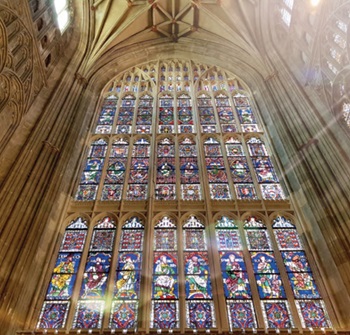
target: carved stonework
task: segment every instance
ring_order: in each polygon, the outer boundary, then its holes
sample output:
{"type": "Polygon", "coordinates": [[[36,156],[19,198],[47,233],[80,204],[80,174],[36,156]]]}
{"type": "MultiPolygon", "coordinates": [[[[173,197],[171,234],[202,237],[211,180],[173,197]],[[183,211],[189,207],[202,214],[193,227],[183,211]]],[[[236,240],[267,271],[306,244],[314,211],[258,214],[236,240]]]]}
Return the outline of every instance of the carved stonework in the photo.
{"type": "MultiPolygon", "coordinates": [[[[22,117],[28,108],[32,90],[33,82],[33,74],[34,40],[24,21],[17,15],[23,11],[17,8],[16,12],[9,8],[4,6],[0,6],[0,84],[1,88],[0,99],[0,119],[2,123],[0,141],[0,151],[20,122],[22,117]]],[[[14,5],[15,1],[11,4],[14,5]]]]}

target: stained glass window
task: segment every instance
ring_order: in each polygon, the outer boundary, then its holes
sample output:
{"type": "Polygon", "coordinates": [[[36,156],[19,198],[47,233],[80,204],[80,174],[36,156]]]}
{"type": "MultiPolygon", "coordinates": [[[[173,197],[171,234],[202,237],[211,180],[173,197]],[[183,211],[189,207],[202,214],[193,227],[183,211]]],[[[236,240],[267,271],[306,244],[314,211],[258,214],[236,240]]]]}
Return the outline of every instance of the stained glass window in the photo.
{"type": "Polygon", "coordinates": [[[73,323],[73,328],[79,329],[92,328],[101,328],[103,314],[105,303],[105,297],[108,277],[110,268],[115,235],[116,226],[110,217],[106,217],[100,220],[94,228],[91,242],[89,248],[89,253],[85,264],[85,268],[78,301],[73,323]]]}
{"type": "Polygon", "coordinates": [[[237,131],[233,112],[228,96],[223,94],[218,94],[215,98],[215,103],[221,127],[221,129],[222,133],[235,132],[237,131]]]}
{"type": "Polygon", "coordinates": [[[90,201],[95,200],[101,176],[102,170],[104,165],[106,152],[107,148],[107,142],[103,139],[98,139],[91,144],[87,160],[86,161],[83,173],[82,173],[75,199],[81,201],[90,201]]]}
{"type": "Polygon", "coordinates": [[[231,199],[231,196],[223,157],[220,143],[217,139],[212,137],[208,137],[204,142],[205,160],[208,178],[210,191],[210,195],[211,199],[216,200],[226,200],[231,199]]]}
{"type": "Polygon", "coordinates": [[[234,328],[253,328],[257,327],[255,312],[253,306],[250,285],[243,256],[243,249],[238,228],[234,221],[228,217],[222,216],[216,223],[216,238],[220,259],[221,268],[229,322],[231,330],[234,328]]]}
{"type": "Polygon", "coordinates": [[[277,265],[270,238],[266,225],[258,217],[252,216],[246,219],[244,225],[248,248],[252,262],[255,278],[257,284],[259,296],[261,300],[265,324],[266,328],[291,328],[293,323],[286,295],[279,269],[277,265]]]}
{"type": "Polygon", "coordinates": [[[131,164],[129,177],[129,181],[127,195],[127,200],[146,200],[147,196],[147,192],[149,176],[148,172],[149,172],[150,147],[150,143],[147,138],[141,137],[135,141],[133,147],[131,164]]]}
{"type": "Polygon", "coordinates": [[[159,103],[158,132],[161,133],[173,133],[175,132],[174,121],[174,105],[173,96],[168,94],[163,94],[159,99],[159,103]]]}
{"type": "Polygon", "coordinates": [[[131,129],[132,127],[135,108],[135,105],[136,99],[134,95],[126,95],[121,101],[121,105],[119,108],[119,110],[116,124],[116,128],[115,132],[119,134],[127,134],[131,133],[131,129]]]}
{"type": "Polygon", "coordinates": [[[96,115],[88,142],[90,146],[82,168],[77,190],[69,207],[69,215],[75,214],[76,219],[67,227],[39,318],[38,328],[95,329],[146,329],[212,329],[217,327],[225,331],[244,328],[288,328],[301,325],[305,327],[331,327],[326,308],[327,299],[323,299],[294,224],[272,212],[277,207],[291,215],[295,212],[284,195],[268,152],[267,140],[250,95],[235,76],[219,68],[189,61],[170,60],[140,65],[122,73],[107,86],[96,115]],[[148,235],[152,240],[145,239],[143,218],[134,212],[157,218],[154,227],[149,227],[148,235]],[[94,218],[98,214],[98,223],[89,230],[81,216],[94,218]],[[111,218],[112,213],[127,220],[122,222],[119,231],[111,218]],[[215,219],[214,224],[207,227],[202,222],[212,220],[213,214],[215,219]],[[89,240],[89,248],[83,252],[85,238],[89,240]],[[275,218],[273,225],[261,218],[275,218]],[[220,272],[210,277],[214,268],[220,272]],[[220,313],[220,318],[216,321],[215,312],[220,313]],[[118,244],[117,250],[113,252],[113,244],[118,244]],[[143,259],[146,267],[142,268],[143,259]]]}
{"type": "Polygon", "coordinates": [[[40,328],[49,329],[53,328],[55,329],[64,328],[71,302],[71,298],[75,284],[77,273],[81,259],[84,246],[87,234],[88,227],[86,221],[82,217],[78,217],[69,224],[65,231],[53,271],[48,289],[47,290],[44,303],[40,315],[37,327],[40,328]]]}
{"type": "Polygon", "coordinates": [[[198,105],[199,119],[201,127],[201,132],[204,133],[215,133],[217,130],[216,125],[216,121],[212,101],[210,96],[206,94],[202,94],[198,96],[197,101],[198,105]]]}
{"type": "Polygon", "coordinates": [[[177,97],[177,110],[178,133],[193,133],[194,131],[194,125],[192,111],[192,104],[190,96],[186,94],[182,94],[177,97]]]}
{"type": "Polygon", "coordinates": [[[237,111],[240,124],[243,133],[244,132],[259,132],[259,127],[258,127],[256,119],[251,107],[250,104],[248,97],[240,93],[233,96],[234,103],[237,111]]]}
{"type": "Polygon", "coordinates": [[[171,218],[165,216],[155,225],[154,230],[153,274],[152,289],[152,303],[151,328],[166,329],[179,328],[179,296],[178,273],[177,237],[176,225],[171,218]]]}
{"type": "Polygon", "coordinates": [[[181,185],[181,198],[184,200],[201,200],[201,189],[199,171],[198,161],[197,156],[197,151],[195,142],[191,138],[187,137],[180,141],[179,146],[180,175],[181,185]]]}
{"type": "Polygon", "coordinates": [[[136,133],[147,134],[151,133],[152,118],[153,108],[153,100],[152,96],[145,94],[140,98],[138,108],[136,122],[136,133]]]}
{"type": "Polygon", "coordinates": [[[104,102],[98,118],[96,127],[95,128],[95,133],[98,134],[109,134],[112,132],[112,128],[116,111],[117,103],[118,102],[117,97],[113,96],[106,98],[104,102]]]}
{"type": "Polygon", "coordinates": [[[116,275],[115,279],[111,314],[110,315],[109,328],[137,328],[140,283],[142,266],[142,257],[144,234],[144,225],[139,217],[135,216],[127,220],[123,226],[119,246],[119,251],[116,275]]]}
{"type": "Polygon", "coordinates": [[[188,328],[212,328],[216,327],[211,280],[206,238],[203,223],[194,216],[190,216],[183,226],[184,256],[185,282],[186,304],[186,323],[188,328]]]}
{"type": "Polygon", "coordinates": [[[257,197],[253,181],[245,155],[243,147],[240,141],[233,137],[231,137],[226,140],[225,144],[227,157],[231,172],[233,182],[235,187],[236,195],[238,199],[247,200],[253,200],[257,199],[257,197]]]}
{"type": "Polygon", "coordinates": [[[283,200],[285,197],[282,189],[280,185],[271,161],[267,152],[264,142],[260,138],[252,137],[247,141],[250,154],[258,181],[260,185],[260,189],[262,194],[263,199],[268,200],[283,200]]]}
{"type": "Polygon", "coordinates": [[[157,155],[158,155],[157,162],[157,168],[156,191],[156,199],[161,200],[172,200],[176,199],[176,179],[175,156],[175,145],[173,141],[169,138],[165,138],[158,142],[157,155]]]}
{"type": "Polygon", "coordinates": [[[121,200],[126,171],[126,166],[128,154],[129,144],[125,138],[119,138],[112,143],[108,164],[106,175],[102,192],[101,200],[107,200],[112,201],[117,200],[121,200]]]}
{"type": "Polygon", "coordinates": [[[296,304],[303,327],[331,327],[326,309],[317,287],[304,250],[295,226],[292,221],[283,216],[277,216],[273,222],[274,233],[280,250],[294,296],[296,300],[296,304]]]}

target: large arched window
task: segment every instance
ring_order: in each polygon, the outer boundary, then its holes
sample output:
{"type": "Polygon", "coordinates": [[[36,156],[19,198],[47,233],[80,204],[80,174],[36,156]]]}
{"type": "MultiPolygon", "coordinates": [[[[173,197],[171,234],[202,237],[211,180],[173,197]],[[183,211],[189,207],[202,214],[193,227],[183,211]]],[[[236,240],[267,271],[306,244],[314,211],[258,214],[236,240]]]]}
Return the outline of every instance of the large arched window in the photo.
{"type": "Polygon", "coordinates": [[[144,64],[122,73],[107,86],[97,111],[67,216],[74,219],[65,230],[39,317],[38,329],[121,329],[145,332],[173,330],[185,332],[188,328],[229,331],[238,328],[259,328],[331,327],[322,293],[322,283],[312,270],[301,240],[298,236],[296,216],[280,180],[258,112],[249,93],[234,75],[216,67],[178,60],[144,64]]]}

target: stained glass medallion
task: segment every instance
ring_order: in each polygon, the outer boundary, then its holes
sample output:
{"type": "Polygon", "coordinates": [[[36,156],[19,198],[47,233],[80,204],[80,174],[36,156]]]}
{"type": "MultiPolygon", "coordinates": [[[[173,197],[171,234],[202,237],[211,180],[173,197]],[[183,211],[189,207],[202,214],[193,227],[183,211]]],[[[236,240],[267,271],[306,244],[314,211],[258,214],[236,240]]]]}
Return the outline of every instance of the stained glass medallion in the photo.
{"type": "Polygon", "coordinates": [[[277,300],[273,301],[265,301],[261,302],[262,306],[265,325],[265,327],[270,328],[290,328],[294,327],[289,308],[288,302],[281,300],[277,300]]]}
{"type": "Polygon", "coordinates": [[[242,329],[247,328],[253,328],[257,327],[255,313],[252,302],[244,300],[244,301],[237,300],[233,301],[228,299],[227,304],[227,308],[228,312],[230,329],[238,328],[242,329]]]}
{"type": "Polygon", "coordinates": [[[46,329],[55,329],[64,328],[66,323],[70,302],[66,301],[65,302],[57,301],[51,301],[47,302],[44,302],[40,315],[38,325],[37,323],[37,328],[46,329]]]}
{"type": "Polygon", "coordinates": [[[136,321],[138,316],[138,301],[134,300],[127,301],[112,301],[112,307],[109,324],[109,328],[116,328],[123,329],[134,328],[138,325],[136,321]]]}
{"type": "Polygon", "coordinates": [[[216,322],[214,310],[214,305],[212,301],[186,301],[186,313],[187,327],[192,328],[198,329],[202,329],[215,328],[216,326],[216,322]]]}
{"type": "Polygon", "coordinates": [[[315,328],[330,327],[332,326],[330,321],[323,301],[321,300],[301,300],[296,302],[298,311],[303,327],[311,327],[315,328]]]}
{"type": "Polygon", "coordinates": [[[179,328],[179,312],[178,301],[152,301],[151,327],[151,328],[162,329],[168,329],[179,328]]]}
{"type": "Polygon", "coordinates": [[[92,329],[101,328],[102,324],[102,319],[104,307],[104,301],[79,301],[77,305],[76,313],[74,317],[73,324],[73,329],[92,329]]]}

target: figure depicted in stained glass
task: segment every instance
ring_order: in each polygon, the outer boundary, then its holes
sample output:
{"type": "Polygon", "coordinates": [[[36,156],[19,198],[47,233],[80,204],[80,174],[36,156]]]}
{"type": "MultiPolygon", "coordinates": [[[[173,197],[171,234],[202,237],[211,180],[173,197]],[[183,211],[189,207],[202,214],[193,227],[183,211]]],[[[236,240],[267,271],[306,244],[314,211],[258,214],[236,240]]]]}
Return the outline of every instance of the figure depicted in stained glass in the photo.
{"type": "Polygon", "coordinates": [[[282,285],[282,282],[279,275],[275,274],[258,274],[260,275],[256,275],[259,292],[261,298],[269,299],[278,298],[285,298],[285,294],[284,289],[282,285]]]}
{"type": "Polygon", "coordinates": [[[316,299],[320,297],[320,296],[315,283],[311,274],[307,273],[303,272],[305,273],[292,273],[288,274],[293,291],[296,298],[307,299],[316,299]]]}
{"type": "Polygon", "coordinates": [[[46,297],[48,299],[59,299],[66,300],[70,298],[71,296],[75,280],[76,275],[64,274],[54,274],[52,277],[48,291],[46,297]]]}
{"type": "Polygon", "coordinates": [[[133,298],[137,296],[136,291],[136,285],[137,279],[136,277],[135,266],[133,262],[131,257],[128,257],[125,259],[125,263],[120,274],[119,278],[116,283],[116,297],[119,298],[126,297],[133,298]]]}
{"type": "Polygon", "coordinates": [[[243,277],[242,269],[239,262],[237,262],[234,254],[230,252],[228,259],[226,263],[226,268],[225,270],[228,275],[229,276],[225,279],[225,283],[230,294],[228,298],[237,298],[238,296],[241,298],[250,298],[250,295],[247,290],[247,279],[243,277]]]}
{"type": "Polygon", "coordinates": [[[177,297],[175,290],[176,279],[174,276],[176,273],[176,265],[171,258],[166,256],[168,255],[162,254],[156,262],[156,266],[154,271],[155,275],[160,275],[155,277],[154,288],[154,295],[156,298],[167,299],[173,299],[177,297]]]}
{"type": "Polygon", "coordinates": [[[200,263],[199,257],[195,256],[191,256],[193,257],[189,260],[187,266],[187,273],[190,275],[186,279],[189,285],[189,293],[188,298],[198,297],[207,298],[209,297],[208,292],[208,272],[207,267],[200,263]]]}
{"type": "Polygon", "coordinates": [[[284,262],[287,269],[287,271],[294,272],[299,272],[310,271],[310,269],[306,258],[303,252],[302,251],[298,251],[296,252],[288,252],[282,253],[283,259],[284,257],[284,262]]]}
{"type": "Polygon", "coordinates": [[[84,275],[81,294],[81,298],[83,299],[90,298],[88,299],[97,298],[102,298],[104,295],[105,288],[106,284],[107,276],[106,274],[101,271],[103,271],[103,267],[101,263],[97,261],[96,267],[92,268],[97,272],[92,272],[84,273],[84,275]]]}
{"type": "Polygon", "coordinates": [[[56,263],[56,265],[53,272],[56,273],[72,273],[76,272],[76,268],[80,261],[80,254],[76,254],[76,257],[74,253],[71,253],[67,254],[60,254],[57,261],[59,264],[56,263]],[[61,256],[65,255],[65,257],[64,258],[61,256]],[[78,259],[74,259],[77,257],[78,257],[78,259]]]}

